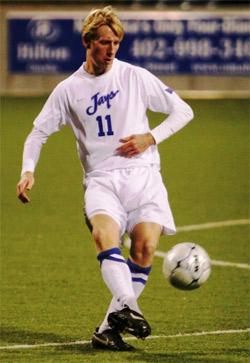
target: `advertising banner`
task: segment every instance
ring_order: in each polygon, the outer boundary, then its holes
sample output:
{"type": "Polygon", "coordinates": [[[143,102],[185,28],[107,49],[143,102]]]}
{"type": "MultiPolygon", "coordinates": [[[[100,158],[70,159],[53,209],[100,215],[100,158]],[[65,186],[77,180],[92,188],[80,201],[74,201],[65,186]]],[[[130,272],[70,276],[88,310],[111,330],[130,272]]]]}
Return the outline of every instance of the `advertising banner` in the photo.
{"type": "MultiPolygon", "coordinates": [[[[126,34],[121,44],[117,55],[119,59],[141,66],[158,75],[188,74],[195,75],[239,75],[246,76],[250,74],[250,15],[240,13],[228,13],[222,14],[214,13],[160,12],[144,12],[120,12],[119,15],[122,20],[126,34]]],[[[48,12],[43,14],[27,13],[13,13],[8,15],[8,64],[10,73],[37,73],[42,74],[71,73],[79,67],[85,58],[85,51],[82,45],[81,36],[82,22],[87,13],[73,13],[61,14],[48,12]]]]}

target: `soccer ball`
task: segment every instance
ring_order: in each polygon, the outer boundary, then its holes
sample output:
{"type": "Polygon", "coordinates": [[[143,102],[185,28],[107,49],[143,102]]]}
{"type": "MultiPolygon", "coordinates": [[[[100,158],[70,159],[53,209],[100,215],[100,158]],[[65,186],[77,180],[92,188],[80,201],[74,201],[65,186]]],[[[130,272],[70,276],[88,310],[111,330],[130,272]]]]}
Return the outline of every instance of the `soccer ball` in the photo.
{"type": "Polygon", "coordinates": [[[202,247],[197,244],[188,242],[184,242],[176,245],[169,251],[165,254],[163,265],[163,274],[172,285],[177,288],[184,290],[191,290],[195,289],[199,287],[206,282],[210,274],[211,270],[211,262],[209,257],[206,251],[202,247]]]}

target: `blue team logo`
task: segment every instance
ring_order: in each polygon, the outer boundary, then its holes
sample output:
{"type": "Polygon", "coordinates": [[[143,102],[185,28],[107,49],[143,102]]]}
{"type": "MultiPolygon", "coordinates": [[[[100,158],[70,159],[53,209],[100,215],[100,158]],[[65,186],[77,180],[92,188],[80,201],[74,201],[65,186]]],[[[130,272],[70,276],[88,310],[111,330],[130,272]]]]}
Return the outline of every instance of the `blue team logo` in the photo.
{"type": "Polygon", "coordinates": [[[100,92],[97,93],[91,97],[92,103],[86,110],[87,114],[90,115],[94,115],[98,109],[98,107],[105,104],[108,110],[111,106],[111,101],[119,92],[119,90],[115,90],[117,91],[112,91],[105,95],[100,95],[100,92]]]}

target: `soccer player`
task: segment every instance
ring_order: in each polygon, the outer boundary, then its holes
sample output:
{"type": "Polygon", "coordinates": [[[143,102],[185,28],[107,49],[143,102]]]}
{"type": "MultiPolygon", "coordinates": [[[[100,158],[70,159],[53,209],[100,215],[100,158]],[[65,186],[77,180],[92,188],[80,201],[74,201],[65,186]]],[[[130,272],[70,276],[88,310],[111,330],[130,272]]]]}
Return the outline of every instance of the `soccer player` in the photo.
{"type": "Polygon", "coordinates": [[[65,125],[70,126],[76,138],[79,156],[85,172],[84,185],[85,190],[84,197],[86,218],[95,242],[102,277],[113,297],[103,321],[93,334],[92,341],[93,347],[120,351],[134,349],[122,339],[121,333],[127,332],[139,338],[146,338],[151,332],[151,328],[140,309],[137,301],[145,286],[150,272],[155,250],[161,234],[175,234],[175,226],[166,191],[160,172],[160,161],[157,145],[185,126],[194,117],[191,108],[172,90],[147,70],[121,61],[115,58],[117,52],[124,35],[123,27],[118,17],[110,5],[101,9],[92,10],[84,21],[82,35],[83,45],[86,49],[86,60],[78,70],[56,86],[36,119],[32,130],[25,141],[21,177],[17,185],[17,195],[23,203],[29,202],[27,191],[31,189],[34,183],[34,173],[42,146],[50,135],[58,131],[65,125]],[[147,109],[168,115],[165,120],[151,131],[146,114],[147,109]],[[127,260],[122,256],[120,248],[120,239],[126,232],[131,238],[130,256],[127,260]]]}

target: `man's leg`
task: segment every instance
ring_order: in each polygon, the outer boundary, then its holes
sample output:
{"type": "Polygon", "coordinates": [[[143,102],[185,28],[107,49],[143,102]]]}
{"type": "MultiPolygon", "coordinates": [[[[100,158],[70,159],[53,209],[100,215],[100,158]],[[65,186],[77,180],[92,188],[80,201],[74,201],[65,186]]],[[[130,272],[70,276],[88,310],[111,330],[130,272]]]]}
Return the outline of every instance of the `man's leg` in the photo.
{"type": "MultiPolygon", "coordinates": [[[[150,271],[151,271],[151,266],[149,267],[141,267],[140,265],[133,263],[130,256],[127,261],[128,266],[130,270],[132,279],[132,284],[134,292],[136,299],[138,299],[144,289],[148,279],[150,271]]],[[[100,333],[101,332],[109,328],[108,317],[110,313],[119,310],[119,305],[116,299],[116,298],[113,297],[111,301],[103,321],[99,328],[100,333]]]]}
{"type": "MultiPolygon", "coordinates": [[[[133,230],[131,234],[132,243],[131,244],[130,255],[127,261],[128,266],[130,270],[132,278],[132,284],[135,295],[138,300],[145,287],[150,273],[154,254],[161,232],[162,227],[157,224],[148,222],[146,223],[141,223],[136,225],[133,230]]],[[[119,306],[116,299],[113,298],[110,304],[104,319],[99,329],[103,331],[109,328],[108,319],[109,313],[119,310],[119,306]]]]}
{"type": "MultiPolygon", "coordinates": [[[[150,271],[151,271],[151,266],[149,267],[142,267],[139,265],[131,261],[131,256],[127,261],[128,266],[130,270],[132,278],[132,284],[134,292],[136,299],[138,299],[144,289],[148,279],[150,271]]],[[[99,328],[99,331],[102,332],[110,328],[108,321],[108,317],[111,312],[118,311],[119,309],[119,305],[116,298],[113,297],[111,301],[103,321],[99,328]]]]}
{"type": "Polygon", "coordinates": [[[136,297],[133,290],[131,275],[129,268],[118,247],[120,236],[119,226],[112,218],[103,214],[93,216],[90,220],[92,227],[92,233],[96,246],[98,254],[97,258],[100,262],[102,276],[104,281],[111,292],[116,303],[122,320],[117,321],[116,317],[113,318],[111,326],[103,329],[98,329],[94,334],[92,340],[92,345],[97,348],[106,348],[114,350],[131,350],[132,347],[123,341],[119,334],[121,332],[129,327],[131,333],[139,337],[150,333],[150,327],[140,313],[136,297]],[[136,319],[130,317],[136,315],[136,319]]]}
{"type": "MultiPolygon", "coordinates": [[[[131,272],[133,289],[136,297],[138,298],[142,292],[146,284],[153,260],[155,250],[162,230],[161,226],[155,223],[144,222],[139,224],[135,226],[131,234],[132,242],[130,253],[130,256],[128,260],[128,265],[131,272]]],[[[112,317],[117,318],[118,323],[120,318],[116,303],[113,298],[112,300],[105,318],[101,326],[103,328],[111,324],[112,322],[112,317]]]]}
{"type": "Polygon", "coordinates": [[[130,306],[132,310],[139,310],[133,290],[130,271],[124,258],[121,254],[119,246],[120,233],[118,224],[110,217],[104,214],[100,214],[92,217],[90,220],[92,227],[92,235],[95,242],[98,254],[97,258],[100,262],[101,271],[103,279],[107,286],[118,303],[121,309],[126,305],[130,306]]]}

